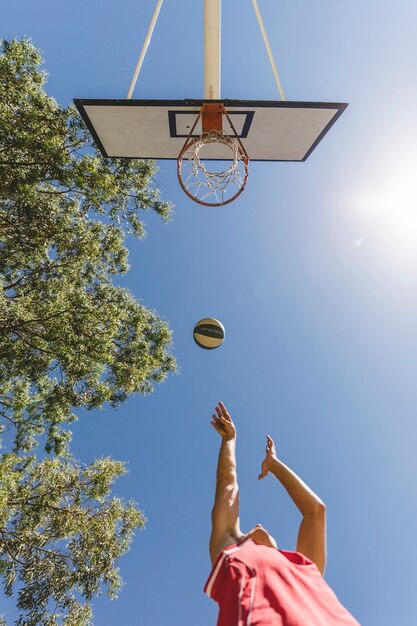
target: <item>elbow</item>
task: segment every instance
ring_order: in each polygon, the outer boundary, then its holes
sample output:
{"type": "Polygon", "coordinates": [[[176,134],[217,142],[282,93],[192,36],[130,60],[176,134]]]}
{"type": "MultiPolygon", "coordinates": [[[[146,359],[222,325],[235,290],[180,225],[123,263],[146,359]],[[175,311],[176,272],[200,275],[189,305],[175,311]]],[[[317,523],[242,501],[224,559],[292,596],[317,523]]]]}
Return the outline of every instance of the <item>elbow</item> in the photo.
{"type": "Polygon", "coordinates": [[[326,515],[326,506],[323,502],[319,501],[315,503],[310,505],[305,511],[304,509],[303,515],[306,516],[325,517],[326,515]]]}

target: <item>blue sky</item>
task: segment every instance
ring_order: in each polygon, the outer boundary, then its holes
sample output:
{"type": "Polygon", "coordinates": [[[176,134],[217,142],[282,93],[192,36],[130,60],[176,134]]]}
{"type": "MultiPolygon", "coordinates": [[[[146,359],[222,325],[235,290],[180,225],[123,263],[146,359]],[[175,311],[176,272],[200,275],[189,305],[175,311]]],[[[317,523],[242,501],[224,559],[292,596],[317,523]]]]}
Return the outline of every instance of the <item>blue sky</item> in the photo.
{"type": "MultiPolygon", "coordinates": [[[[267,431],[276,439],[281,458],[298,472],[326,502],[328,511],[328,583],[364,626],[415,626],[416,499],[417,243],[417,138],[415,117],[417,40],[415,36],[417,5],[406,0],[390,3],[373,0],[352,3],[261,0],[260,5],[288,100],[349,102],[348,108],[306,163],[253,163],[247,190],[235,203],[213,210],[192,203],[178,187],[174,162],[161,162],[157,183],[165,198],[176,202],[174,221],[165,226],[152,215],[146,216],[148,236],[143,242],[128,241],[132,269],[122,282],[139,298],[170,322],[181,373],[169,379],[147,398],[135,397],[118,409],[83,414],[74,429],[74,451],[85,463],[105,454],[129,462],[130,474],[115,487],[119,495],[137,500],[149,520],[120,566],[126,585],[116,603],[103,597],[94,603],[96,626],[124,625],[147,626],[214,626],[218,609],[201,591],[210,569],[207,547],[219,440],[208,421],[216,401],[224,400],[238,427],[238,463],[243,531],[260,522],[270,530],[282,548],[293,550],[300,517],[282,489],[271,477],[258,484],[257,477],[267,431]],[[191,339],[194,322],[208,315],[221,319],[228,335],[222,348],[209,353],[197,348],[191,339]]],[[[75,98],[124,98],[156,3],[146,0],[140,2],[16,0],[2,3],[2,38],[29,36],[42,51],[50,74],[46,90],[63,105],[75,98]]],[[[202,2],[165,0],[134,96],[146,98],[200,98],[203,93],[202,2]]],[[[222,97],[241,99],[279,99],[250,1],[223,3],[222,97]]],[[[13,605],[7,602],[8,617],[13,620],[13,605]]]]}

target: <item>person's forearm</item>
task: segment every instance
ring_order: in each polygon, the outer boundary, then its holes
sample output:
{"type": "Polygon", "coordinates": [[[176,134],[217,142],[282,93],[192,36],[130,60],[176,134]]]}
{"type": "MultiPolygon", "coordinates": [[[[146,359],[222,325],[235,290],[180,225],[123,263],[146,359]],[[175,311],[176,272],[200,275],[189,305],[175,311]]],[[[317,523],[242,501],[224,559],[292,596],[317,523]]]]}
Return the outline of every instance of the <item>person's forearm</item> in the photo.
{"type": "Polygon", "coordinates": [[[320,498],[289,468],[283,463],[277,459],[274,459],[271,464],[270,470],[274,475],[282,484],[297,507],[304,516],[307,513],[319,510],[324,508],[324,504],[320,498]]]}
{"type": "Polygon", "coordinates": [[[231,486],[237,486],[236,459],[235,449],[236,441],[234,438],[227,441],[222,439],[219,455],[217,469],[217,488],[231,486]]]}

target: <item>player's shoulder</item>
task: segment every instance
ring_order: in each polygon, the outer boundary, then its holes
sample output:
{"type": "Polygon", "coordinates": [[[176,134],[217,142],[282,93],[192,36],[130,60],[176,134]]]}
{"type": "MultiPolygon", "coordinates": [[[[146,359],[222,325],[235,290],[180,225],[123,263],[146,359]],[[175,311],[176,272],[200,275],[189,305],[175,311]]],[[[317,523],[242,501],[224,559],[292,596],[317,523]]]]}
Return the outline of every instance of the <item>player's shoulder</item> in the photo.
{"type": "Polygon", "coordinates": [[[286,558],[289,563],[299,566],[313,566],[316,570],[317,568],[316,564],[312,560],[302,553],[298,551],[292,551],[279,549],[279,554],[286,558]]]}

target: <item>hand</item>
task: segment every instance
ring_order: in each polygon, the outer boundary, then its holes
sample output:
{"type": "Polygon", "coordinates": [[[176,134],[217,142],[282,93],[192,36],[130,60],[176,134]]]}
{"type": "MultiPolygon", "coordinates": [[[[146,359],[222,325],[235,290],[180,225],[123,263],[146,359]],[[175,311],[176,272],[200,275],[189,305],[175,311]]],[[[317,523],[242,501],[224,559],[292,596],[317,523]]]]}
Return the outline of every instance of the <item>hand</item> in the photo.
{"type": "Polygon", "coordinates": [[[211,424],[222,438],[225,441],[233,440],[236,436],[236,430],[233,422],[231,417],[227,411],[223,403],[219,402],[215,409],[217,415],[213,414],[211,424]]]}
{"type": "Polygon", "coordinates": [[[259,480],[263,479],[268,473],[271,469],[273,463],[277,458],[275,444],[272,438],[268,434],[266,437],[267,441],[266,448],[266,454],[265,458],[262,463],[261,468],[261,474],[259,474],[258,479],[259,480]]]}

